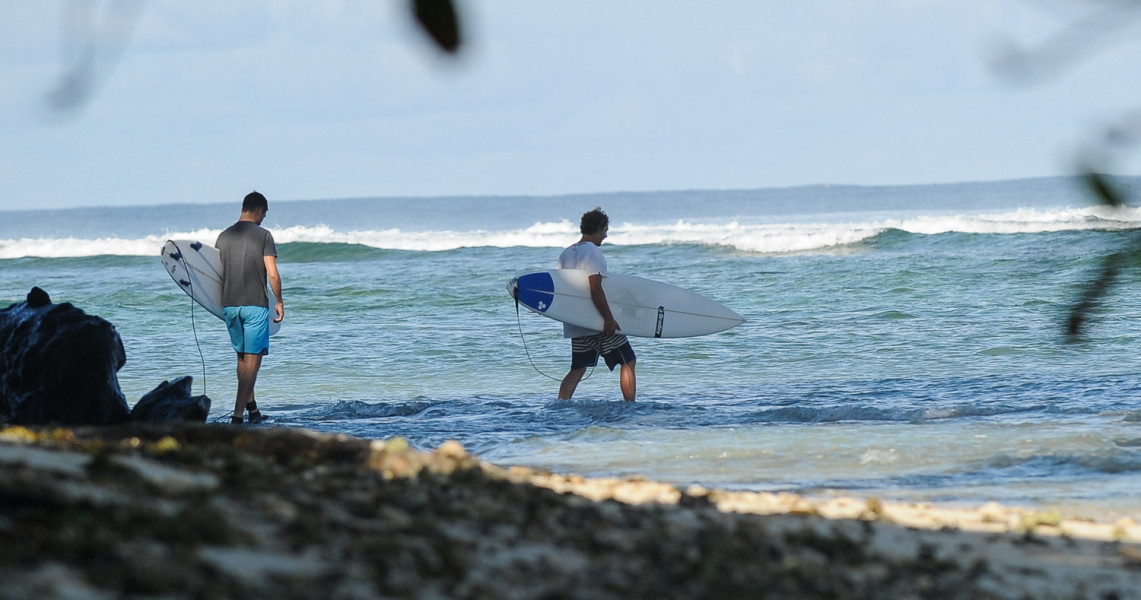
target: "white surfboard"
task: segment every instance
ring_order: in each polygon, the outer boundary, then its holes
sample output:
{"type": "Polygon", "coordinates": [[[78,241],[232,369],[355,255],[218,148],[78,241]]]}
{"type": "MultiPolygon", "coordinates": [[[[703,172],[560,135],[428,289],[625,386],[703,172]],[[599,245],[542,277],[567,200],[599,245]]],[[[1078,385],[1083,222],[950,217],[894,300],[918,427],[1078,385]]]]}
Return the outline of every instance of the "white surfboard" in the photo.
{"type": "MultiPolygon", "coordinates": [[[[744,318],[729,308],[699,294],[669,284],[633,276],[612,274],[603,278],[603,287],[612,313],[621,327],[620,333],[630,336],[668,338],[701,336],[726,330],[744,322],[744,318]]],[[[590,298],[588,273],[581,270],[558,269],[521,275],[507,284],[508,291],[520,304],[537,313],[559,321],[599,331],[603,328],[603,320],[590,298]]]]}
{"type": "MultiPolygon", "coordinates": [[[[220,319],[224,319],[221,299],[222,291],[222,266],[219,252],[215,247],[194,240],[168,240],[164,245],[161,252],[161,260],[164,267],[178,286],[202,307],[220,319]]],[[[268,299],[271,315],[269,327],[270,335],[276,334],[280,329],[281,323],[273,322],[276,298],[271,289],[267,286],[268,299]]]]}

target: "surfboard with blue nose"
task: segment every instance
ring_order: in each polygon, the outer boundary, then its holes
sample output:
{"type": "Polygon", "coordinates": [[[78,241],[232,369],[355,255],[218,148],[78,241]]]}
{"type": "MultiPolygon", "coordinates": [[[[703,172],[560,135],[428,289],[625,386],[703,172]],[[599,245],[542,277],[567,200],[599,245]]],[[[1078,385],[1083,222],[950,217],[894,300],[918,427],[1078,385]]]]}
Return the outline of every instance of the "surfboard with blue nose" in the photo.
{"type": "Polygon", "coordinates": [[[515,280],[519,294],[520,303],[538,313],[545,314],[550,307],[554,299],[554,280],[550,273],[544,272],[521,275],[515,280]]]}
{"type": "MultiPolygon", "coordinates": [[[[670,338],[702,336],[726,330],[745,322],[745,318],[722,304],[696,293],[670,284],[634,276],[612,274],[603,278],[602,286],[612,313],[622,328],[618,331],[628,336],[670,338]]],[[[512,279],[507,286],[508,293],[529,310],[558,321],[596,330],[602,330],[603,320],[591,300],[588,273],[580,270],[557,269],[524,274],[512,279]]]]}
{"type": "MultiPolygon", "coordinates": [[[[219,251],[214,247],[195,240],[168,240],[164,245],[161,252],[161,261],[165,269],[177,285],[196,302],[219,319],[223,319],[222,290],[222,265],[219,251]]],[[[269,327],[270,335],[276,334],[280,329],[281,323],[273,323],[272,313],[276,300],[272,290],[267,286],[268,301],[271,312],[271,319],[269,327]]]]}

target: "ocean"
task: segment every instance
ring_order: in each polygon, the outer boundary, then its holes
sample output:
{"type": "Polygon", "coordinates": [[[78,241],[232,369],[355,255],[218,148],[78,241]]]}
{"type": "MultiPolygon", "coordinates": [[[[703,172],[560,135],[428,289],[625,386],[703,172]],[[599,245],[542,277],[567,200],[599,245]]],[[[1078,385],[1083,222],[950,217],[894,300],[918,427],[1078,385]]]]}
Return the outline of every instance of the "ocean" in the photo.
{"type": "MultiPolygon", "coordinates": [[[[815,497],[852,496],[969,507],[991,501],[1103,519],[1141,515],[1141,274],[1130,262],[1077,343],[1066,343],[1065,316],[1106,256],[1141,236],[1141,210],[1099,208],[1077,178],[916,186],[814,186],[773,189],[616,193],[529,197],[374,198],[278,201],[271,194],[266,222],[278,242],[287,318],[261,370],[256,397],[273,424],[378,439],[399,436],[425,450],[453,438],[486,461],[592,476],[634,477],[734,490],[785,491],[815,497]],[[569,365],[569,346],[557,322],[516,308],[505,284],[519,274],[553,267],[561,248],[577,241],[578,217],[598,205],[611,215],[610,237],[604,247],[611,271],[656,279],[697,291],[738,311],[748,322],[723,333],[688,339],[630,339],[638,355],[638,402],[623,403],[616,374],[599,367],[582,382],[573,401],[556,401],[557,384],[569,365]]],[[[210,242],[239,216],[240,197],[209,204],[0,212],[0,307],[21,301],[32,285],[115,324],[128,354],[118,379],[130,405],[163,381],[191,374],[195,391],[212,397],[211,421],[227,420],[235,392],[234,357],[223,326],[176,287],[158,261],[165,239],[192,238],[210,242]]],[[[1115,178],[1123,193],[1136,198],[1141,179],[1115,178]]]]}

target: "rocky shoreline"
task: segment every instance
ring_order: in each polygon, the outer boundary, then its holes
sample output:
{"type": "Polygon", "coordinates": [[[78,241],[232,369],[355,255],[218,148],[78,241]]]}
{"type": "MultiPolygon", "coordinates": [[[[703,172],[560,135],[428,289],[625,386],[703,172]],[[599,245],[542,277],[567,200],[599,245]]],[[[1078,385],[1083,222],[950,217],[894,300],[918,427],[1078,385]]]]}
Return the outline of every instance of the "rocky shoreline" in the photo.
{"type": "Polygon", "coordinates": [[[487,464],[452,441],[429,453],[415,451],[403,440],[372,441],[295,429],[186,424],[128,424],[68,429],[9,427],[0,431],[0,597],[62,599],[161,598],[418,598],[572,599],[681,598],[1104,598],[1141,598],[1141,526],[1129,519],[1102,523],[992,505],[966,510],[852,499],[819,502],[797,496],[685,489],[645,480],[592,479],[487,464]]]}

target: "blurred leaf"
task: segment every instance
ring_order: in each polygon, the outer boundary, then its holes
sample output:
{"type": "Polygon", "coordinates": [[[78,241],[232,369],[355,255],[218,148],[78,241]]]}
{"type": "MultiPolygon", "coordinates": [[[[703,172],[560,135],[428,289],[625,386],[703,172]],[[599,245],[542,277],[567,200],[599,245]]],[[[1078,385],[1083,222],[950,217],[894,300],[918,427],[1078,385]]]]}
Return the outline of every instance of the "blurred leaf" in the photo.
{"type": "Polygon", "coordinates": [[[1097,277],[1085,286],[1077,302],[1071,307],[1066,326],[1066,338],[1068,342],[1075,342],[1080,340],[1084,327],[1089,320],[1093,311],[1098,307],[1111,288],[1115,285],[1123,263],[1127,257],[1127,253],[1115,253],[1103,258],[1097,277]]]}
{"type": "Polygon", "coordinates": [[[1125,203],[1119,192],[1113,188],[1103,175],[1093,172],[1088,172],[1085,176],[1085,181],[1102,205],[1118,208],[1125,206],[1125,203]]]}
{"type": "Polygon", "coordinates": [[[457,52],[461,44],[461,37],[459,21],[455,8],[451,0],[413,0],[413,10],[417,20],[423,28],[443,51],[453,54],[457,52]]]}
{"type": "MultiPolygon", "coordinates": [[[[1102,303],[1104,299],[1117,283],[1119,274],[1124,266],[1141,255],[1141,245],[1135,240],[1124,249],[1104,257],[1099,267],[1097,276],[1084,286],[1081,294],[1070,310],[1066,326],[1066,338],[1068,342],[1078,341],[1093,313],[1102,303]]],[[[1091,170],[1084,175],[1084,180],[1101,205],[1116,208],[1128,206],[1125,199],[1119,190],[1115,188],[1105,176],[1091,170]]]]}
{"type": "Polygon", "coordinates": [[[121,57],[139,19],[144,0],[113,0],[100,7],[101,3],[90,0],[74,0],[67,5],[63,14],[64,24],[61,34],[64,50],[69,50],[64,72],[57,87],[48,93],[47,101],[50,107],[61,113],[77,110],[90,100],[96,89],[121,57]]]}
{"type": "Polygon", "coordinates": [[[992,65],[997,72],[1014,83],[1035,83],[1057,76],[1089,56],[1112,45],[1115,39],[1125,42],[1131,41],[1135,32],[1129,30],[1141,21],[1141,5],[1135,0],[1102,0],[1084,2],[1088,13],[1032,48],[1022,48],[1012,43],[1007,43],[992,56],[992,65]]]}

